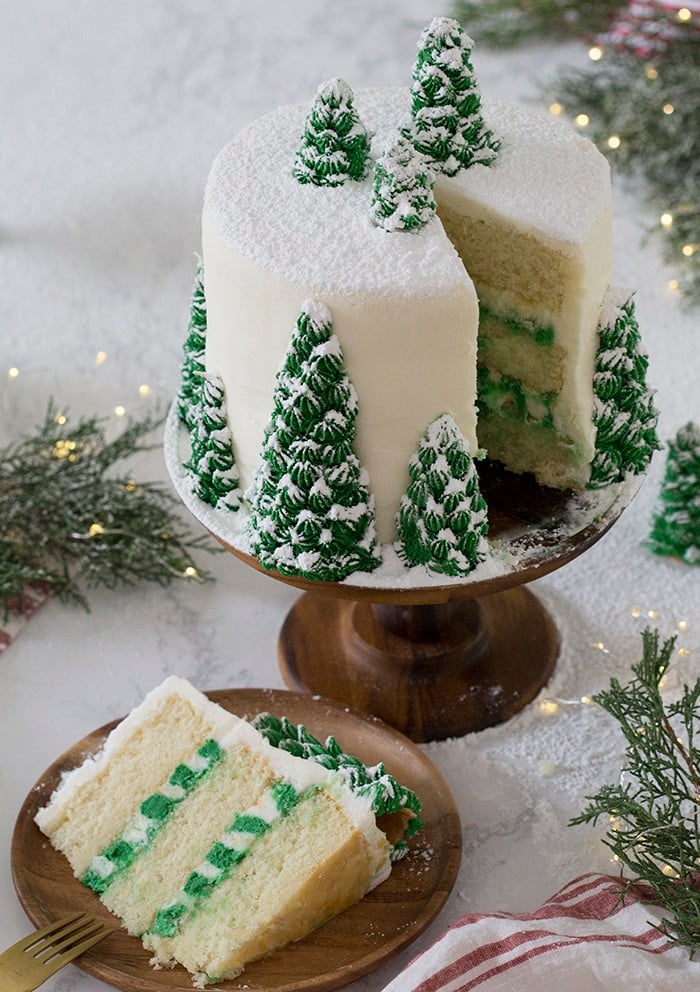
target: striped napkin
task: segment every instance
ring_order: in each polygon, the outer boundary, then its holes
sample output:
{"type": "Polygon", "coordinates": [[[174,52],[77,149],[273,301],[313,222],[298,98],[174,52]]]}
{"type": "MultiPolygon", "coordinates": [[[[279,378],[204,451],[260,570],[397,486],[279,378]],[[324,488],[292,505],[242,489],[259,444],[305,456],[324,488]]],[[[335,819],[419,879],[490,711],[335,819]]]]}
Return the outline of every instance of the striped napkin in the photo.
{"type": "Polygon", "coordinates": [[[385,988],[384,992],[537,992],[563,989],[567,992],[594,992],[616,988],[625,982],[636,992],[679,992],[700,987],[700,962],[691,962],[687,949],[674,946],[656,927],[664,913],[649,903],[650,893],[643,885],[632,886],[620,903],[621,878],[589,873],[572,881],[533,912],[522,914],[498,912],[466,915],[450,927],[428,950],[416,958],[385,988]]]}

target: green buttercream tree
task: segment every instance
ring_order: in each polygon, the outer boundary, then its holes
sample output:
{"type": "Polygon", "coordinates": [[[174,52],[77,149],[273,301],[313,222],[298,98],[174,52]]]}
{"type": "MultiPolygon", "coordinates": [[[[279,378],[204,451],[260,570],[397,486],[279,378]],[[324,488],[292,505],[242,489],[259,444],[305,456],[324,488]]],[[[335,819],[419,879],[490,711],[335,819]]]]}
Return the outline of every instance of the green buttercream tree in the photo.
{"type": "Polygon", "coordinates": [[[373,222],[388,231],[414,231],[424,226],[435,215],[436,205],[432,189],[435,179],[435,175],[424,156],[405,137],[398,137],[394,144],[389,147],[377,162],[375,167],[370,215],[373,222]]]}
{"type": "Polygon", "coordinates": [[[649,546],[657,554],[675,557],[689,564],[700,565],[700,427],[692,421],[679,430],[674,440],[669,442],[664,478],[661,490],[659,505],[653,520],[649,546]]]}
{"type": "Polygon", "coordinates": [[[251,506],[250,538],[252,551],[264,566],[286,574],[338,582],[354,571],[372,571],[381,561],[381,551],[375,532],[374,499],[370,493],[368,475],[353,452],[358,407],[357,395],[345,371],[342,351],[337,337],[332,333],[332,318],[325,305],[307,300],[303,305],[282,366],[277,375],[272,416],[264,437],[261,464],[249,494],[251,506]]]}
{"type": "Polygon", "coordinates": [[[413,71],[411,121],[401,130],[428,159],[437,172],[450,176],[475,164],[491,165],[496,159],[501,143],[487,127],[482,116],[481,101],[471,57],[474,43],[455,19],[437,16],[423,32],[418,43],[418,55],[413,71]]]}
{"type": "Polygon", "coordinates": [[[190,313],[187,337],[184,346],[184,359],[181,367],[180,386],[177,400],[180,419],[192,430],[196,419],[196,408],[201,396],[201,380],[205,367],[205,348],[207,321],[202,266],[200,265],[196,272],[190,307],[190,313]]]}
{"type": "Polygon", "coordinates": [[[430,425],[409,463],[409,486],[401,501],[397,518],[398,543],[397,552],[409,566],[424,565],[431,571],[452,576],[468,575],[487,555],[487,506],[480,491],[478,477],[464,438],[451,415],[442,415],[430,425]]]}
{"type": "Polygon", "coordinates": [[[188,466],[193,476],[195,493],[199,498],[217,509],[238,510],[241,504],[239,477],[233,454],[231,433],[227,423],[223,381],[219,376],[204,373],[201,380],[201,396],[195,408],[195,421],[192,431],[191,457],[188,466]]]}
{"type": "Polygon", "coordinates": [[[349,179],[362,180],[367,175],[369,164],[369,135],[359,118],[353,104],[353,91],[343,79],[333,77],[319,86],[315,100],[307,117],[300,145],[294,161],[293,174],[303,184],[313,183],[318,186],[339,186],[349,179]]]}
{"type": "Polygon", "coordinates": [[[593,381],[594,399],[593,421],[596,428],[596,447],[592,464],[589,488],[601,488],[623,480],[629,474],[640,474],[646,470],[653,452],[660,448],[656,431],[658,413],[653,402],[653,394],[646,382],[648,359],[642,346],[633,298],[629,297],[623,302],[607,301],[599,328],[599,344],[596,356],[593,381]]]}

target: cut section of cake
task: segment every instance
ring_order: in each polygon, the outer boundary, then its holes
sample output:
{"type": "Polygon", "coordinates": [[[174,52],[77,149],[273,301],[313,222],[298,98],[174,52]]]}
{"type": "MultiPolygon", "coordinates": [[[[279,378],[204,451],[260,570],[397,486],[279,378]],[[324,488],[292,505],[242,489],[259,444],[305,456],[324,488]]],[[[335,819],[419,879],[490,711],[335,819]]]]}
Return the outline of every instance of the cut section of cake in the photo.
{"type": "Polygon", "coordinates": [[[200,984],[236,976],[251,961],[305,935],[358,900],[389,875],[391,858],[401,853],[405,840],[420,824],[416,797],[373,769],[368,772],[373,790],[355,788],[339,767],[328,767],[273,745],[250,724],[208,700],[184,680],[171,676],[110,733],[102,750],[66,776],[46,807],[36,814],[37,825],[66,856],[74,872],[154,955],[153,964],[183,964],[200,984]],[[386,815],[390,840],[376,820],[386,815]]]}

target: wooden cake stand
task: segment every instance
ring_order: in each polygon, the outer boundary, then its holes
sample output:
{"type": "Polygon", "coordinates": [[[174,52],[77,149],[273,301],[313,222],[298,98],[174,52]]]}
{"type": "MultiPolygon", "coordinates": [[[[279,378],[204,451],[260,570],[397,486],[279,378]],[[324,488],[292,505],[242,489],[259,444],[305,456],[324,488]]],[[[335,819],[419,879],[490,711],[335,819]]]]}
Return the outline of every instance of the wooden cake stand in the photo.
{"type": "Polygon", "coordinates": [[[224,511],[212,511],[185,493],[181,464],[174,462],[166,428],[166,461],[177,490],[193,513],[228,551],[250,566],[282,582],[305,590],[283,622],[278,643],[278,660],[283,679],[290,689],[324,696],[377,716],[416,742],[445,739],[501,723],[529,704],[552,675],[561,642],[553,619],[526,584],[565,565],[596,543],[620,516],[642,483],[644,477],[594,493],[574,494],[540,487],[530,475],[517,476],[489,461],[478,463],[480,485],[489,507],[489,540],[498,554],[506,554],[510,563],[497,575],[440,582],[436,579],[398,588],[381,585],[311,581],[263,568],[256,558],[236,547],[219,526],[224,511]]]}
{"type": "Polygon", "coordinates": [[[452,584],[387,589],[288,577],[263,568],[253,556],[241,552],[214,533],[220,543],[248,565],[283,582],[305,590],[283,622],[278,643],[279,668],[288,688],[334,699],[377,716],[417,742],[445,739],[506,721],[531,701],[551,677],[560,648],[559,634],[550,614],[525,584],[566,564],[599,540],[623,511],[616,500],[600,517],[562,540],[552,522],[565,517],[573,497],[537,486],[529,477],[515,476],[491,465],[480,468],[481,488],[489,506],[490,538],[512,547],[509,537],[518,531],[523,557],[515,569],[501,576],[452,584]]]}

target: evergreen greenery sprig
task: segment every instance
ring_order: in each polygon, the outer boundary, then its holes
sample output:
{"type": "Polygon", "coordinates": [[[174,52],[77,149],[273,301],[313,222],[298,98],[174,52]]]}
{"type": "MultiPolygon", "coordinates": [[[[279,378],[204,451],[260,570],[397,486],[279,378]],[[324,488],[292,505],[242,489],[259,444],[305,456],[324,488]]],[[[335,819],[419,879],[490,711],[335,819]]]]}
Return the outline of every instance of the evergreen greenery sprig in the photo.
{"type": "Polygon", "coordinates": [[[648,234],[660,233],[663,257],[678,274],[678,287],[687,303],[700,302],[700,129],[697,124],[700,119],[700,32],[678,25],[679,37],[662,51],[644,61],[629,51],[607,51],[601,61],[583,70],[563,71],[554,83],[557,100],[573,114],[586,113],[591,120],[587,132],[621,173],[642,177],[648,189],[647,204],[653,211],[647,226],[648,234]],[[607,143],[612,134],[619,138],[619,145],[612,150],[607,143]],[[664,227],[658,222],[662,215],[670,222],[664,227]]]}
{"type": "Polygon", "coordinates": [[[635,878],[622,882],[621,898],[627,885],[640,880],[651,886],[650,899],[674,915],[661,920],[660,930],[673,941],[695,952],[700,946],[700,749],[695,739],[700,728],[700,679],[691,687],[685,686],[679,700],[667,703],[661,696],[660,683],[669,666],[675,646],[675,637],[660,644],[658,631],[644,630],[642,660],[632,667],[635,678],[625,687],[613,678],[609,687],[592,698],[618,721],[627,743],[625,769],[618,784],[604,786],[594,795],[586,797],[589,805],[570,824],[595,823],[602,817],[611,823],[603,840],[621,866],[628,869],[635,878]]]}
{"type": "Polygon", "coordinates": [[[563,40],[567,38],[584,36],[604,30],[613,14],[624,5],[619,0],[516,0],[456,0],[453,4],[454,16],[482,43],[500,47],[511,47],[526,41],[539,41],[545,39],[563,40]]]}
{"type": "Polygon", "coordinates": [[[0,616],[5,618],[19,605],[26,584],[47,582],[62,600],[89,607],[83,587],[132,585],[140,581],[154,581],[165,587],[175,578],[187,577],[205,581],[211,577],[193,564],[190,551],[210,547],[207,536],[191,537],[176,517],[177,497],[152,482],[138,482],[129,475],[113,471],[119,461],[156,447],[145,440],[161,421],[151,416],[131,421],[113,440],[107,441],[104,420],[97,417],[80,418],[74,425],[50,402],[45,417],[33,433],[0,450],[0,616]]]}

